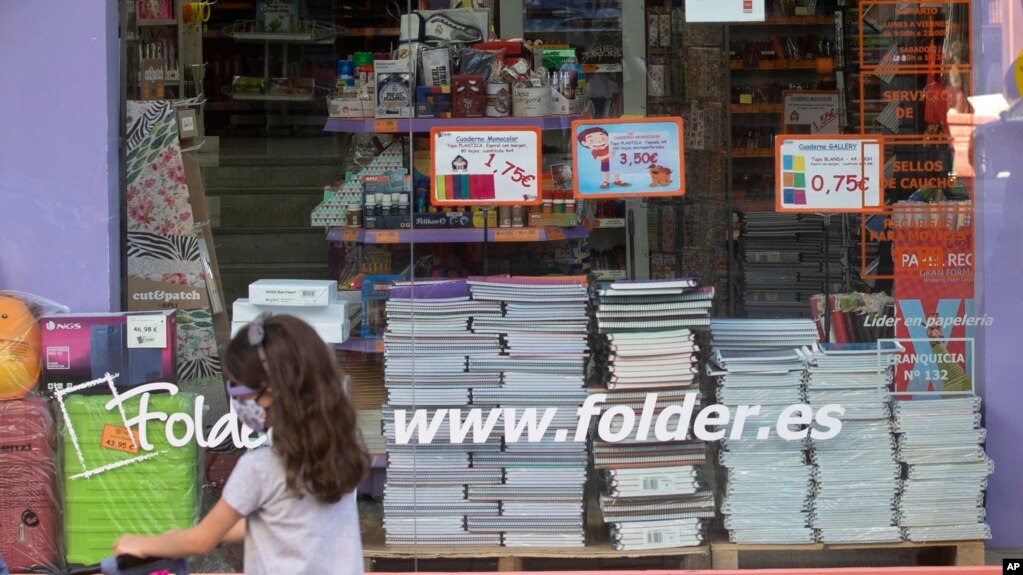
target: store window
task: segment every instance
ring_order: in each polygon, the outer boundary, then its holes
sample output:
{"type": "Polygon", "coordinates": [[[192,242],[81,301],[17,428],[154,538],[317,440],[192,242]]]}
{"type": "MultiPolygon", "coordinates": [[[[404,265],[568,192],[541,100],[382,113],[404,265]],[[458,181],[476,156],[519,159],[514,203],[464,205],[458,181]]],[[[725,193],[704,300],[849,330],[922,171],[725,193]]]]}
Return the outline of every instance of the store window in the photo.
{"type": "MultiPolygon", "coordinates": [[[[65,307],[59,295],[0,290],[0,442],[1,492],[0,555],[15,573],[99,564],[126,533],[149,535],[191,527],[225,503],[250,510],[246,548],[229,544],[190,559],[191,572],[239,572],[276,558],[253,553],[299,543],[278,538],[259,487],[306,473],[351,487],[346,467],[324,474],[302,443],[367,470],[338,513],[308,533],[354,557],[324,569],[381,571],[470,571],[782,568],[985,563],[985,549],[1021,546],[1012,476],[1020,468],[1009,354],[1021,232],[1013,157],[1018,139],[1020,5],[996,0],[894,3],[886,0],[709,3],[702,0],[430,0],[394,2],[120,0],[119,17],[123,311],[105,314],[65,307]],[[266,382],[279,379],[333,386],[290,396],[266,382]],[[332,450],[333,427],[345,428],[351,450],[332,450]],[[267,357],[309,362],[290,373],[267,357]]],[[[278,512],[296,514],[297,500],[286,499],[278,512]]]]}

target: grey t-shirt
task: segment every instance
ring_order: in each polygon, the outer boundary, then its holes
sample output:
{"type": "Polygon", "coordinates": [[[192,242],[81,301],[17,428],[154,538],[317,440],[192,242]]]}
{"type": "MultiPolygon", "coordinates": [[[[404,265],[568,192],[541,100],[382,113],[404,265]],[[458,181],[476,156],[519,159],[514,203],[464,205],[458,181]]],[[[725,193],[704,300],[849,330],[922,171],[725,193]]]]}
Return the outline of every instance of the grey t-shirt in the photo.
{"type": "Polygon", "coordinates": [[[246,575],[316,574],[363,575],[363,562],[360,528],[354,492],[346,494],[338,503],[325,504],[308,494],[299,499],[287,489],[283,460],[269,448],[261,448],[243,454],[227,482],[222,495],[227,504],[247,519],[244,553],[244,571],[246,575]]]}

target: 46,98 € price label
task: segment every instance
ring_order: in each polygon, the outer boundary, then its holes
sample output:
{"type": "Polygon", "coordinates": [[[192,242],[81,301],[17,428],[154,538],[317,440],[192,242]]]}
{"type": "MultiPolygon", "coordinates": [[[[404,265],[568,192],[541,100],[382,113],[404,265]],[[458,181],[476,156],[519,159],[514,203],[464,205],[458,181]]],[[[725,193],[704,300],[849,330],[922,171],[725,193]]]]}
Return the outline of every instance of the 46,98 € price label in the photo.
{"type": "Polygon", "coordinates": [[[807,136],[786,135],[777,137],[775,178],[776,194],[776,212],[838,213],[843,212],[879,212],[884,206],[882,170],[884,165],[883,144],[879,138],[837,135],[829,136],[807,136]]]}

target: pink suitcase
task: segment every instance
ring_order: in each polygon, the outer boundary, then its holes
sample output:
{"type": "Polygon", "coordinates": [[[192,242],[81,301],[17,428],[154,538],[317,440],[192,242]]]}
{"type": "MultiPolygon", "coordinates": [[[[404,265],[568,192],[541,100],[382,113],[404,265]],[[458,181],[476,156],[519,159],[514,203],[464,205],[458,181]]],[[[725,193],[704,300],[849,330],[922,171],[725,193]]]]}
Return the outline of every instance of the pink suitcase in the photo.
{"type": "Polygon", "coordinates": [[[59,559],[58,537],[59,533],[57,490],[55,482],[56,466],[54,459],[53,443],[55,439],[53,422],[46,403],[38,398],[28,397],[23,399],[0,402],[0,479],[0,553],[6,560],[12,572],[54,567],[59,559]]]}

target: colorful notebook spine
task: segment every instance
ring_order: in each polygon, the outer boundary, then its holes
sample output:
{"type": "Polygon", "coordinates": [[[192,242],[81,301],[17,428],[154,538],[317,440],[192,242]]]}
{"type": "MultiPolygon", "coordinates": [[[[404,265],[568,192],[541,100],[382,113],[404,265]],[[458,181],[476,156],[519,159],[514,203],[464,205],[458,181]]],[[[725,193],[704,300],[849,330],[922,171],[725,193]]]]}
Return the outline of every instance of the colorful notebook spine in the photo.
{"type": "Polygon", "coordinates": [[[496,200],[496,189],[493,174],[457,174],[455,175],[439,175],[435,177],[436,195],[439,200],[496,200]]]}

